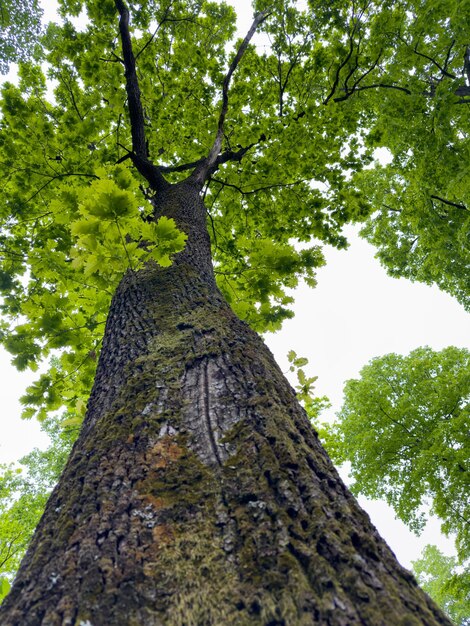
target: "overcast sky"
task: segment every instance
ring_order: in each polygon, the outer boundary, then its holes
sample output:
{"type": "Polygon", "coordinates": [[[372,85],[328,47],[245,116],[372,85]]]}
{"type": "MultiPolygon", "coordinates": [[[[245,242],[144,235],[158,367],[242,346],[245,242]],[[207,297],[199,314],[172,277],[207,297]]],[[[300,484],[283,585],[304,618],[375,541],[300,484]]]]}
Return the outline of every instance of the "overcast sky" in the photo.
{"type": "MultiPolygon", "coordinates": [[[[288,370],[286,355],[290,349],[309,359],[308,374],[318,376],[316,391],[319,395],[327,395],[333,403],[330,417],[340,408],[344,381],[357,375],[362,366],[372,358],[390,352],[407,353],[420,345],[428,345],[435,349],[441,349],[447,346],[470,347],[470,329],[469,316],[455,300],[434,288],[388,277],[374,257],[374,249],[356,235],[357,230],[351,227],[346,230],[352,243],[348,251],[326,249],[327,265],[318,271],[318,285],[316,289],[300,288],[296,291],[295,318],[285,323],[281,332],[267,335],[266,340],[284,371],[288,370]]],[[[35,446],[44,446],[48,442],[35,422],[24,423],[19,419],[20,409],[18,399],[29,382],[34,379],[34,374],[20,374],[9,365],[9,356],[0,350],[0,374],[2,382],[2,434],[0,446],[0,462],[14,461],[31,450],[35,446]]],[[[422,546],[429,542],[438,543],[444,551],[450,552],[453,544],[439,535],[439,523],[434,521],[419,540],[394,518],[393,513],[382,503],[361,502],[404,566],[410,566],[410,561],[418,557],[422,546]]],[[[239,29],[246,31],[245,24],[249,24],[251,17],[244,1],[233,0],[233,5],[243,7],[244,19],[239,29]]],[[[54,2],[47,2],[48,14],[54,6],[54,2]]]]}

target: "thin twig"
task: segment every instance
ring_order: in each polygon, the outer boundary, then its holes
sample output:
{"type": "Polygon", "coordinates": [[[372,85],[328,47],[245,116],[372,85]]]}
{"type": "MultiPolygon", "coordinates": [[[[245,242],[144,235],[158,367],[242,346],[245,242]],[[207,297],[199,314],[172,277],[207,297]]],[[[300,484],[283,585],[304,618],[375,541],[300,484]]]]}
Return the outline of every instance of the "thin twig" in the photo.
{"type": "Polygon", "coordinates": [[[361,87],[357,87],[353,89],[344,96],[334,98],[334,102],[339,102],[347,100],[351,96],[355,93],[366,90],[379,88],[399,90],[410,96],[412,92],[409,89],[395,85],[391,85],[383,83],[378,83],[361,87]]]}
{"type": "Polygon", "coordinates": [[[328,96],[322,103],[326,105],[335,93],[339,83],[340,75],[341,71],[346,65],[349,61],[353,53],[354,49],[354,39],[353,39],[356,29],[356,28],[359,23],[358,19],[354,24],[353,28],[349,36],[349,51],[346,57],[342,63],[338,66],[332,88],[328,96]]]}
{"type": "Polygon", "coordinates": [[[237,190],[240,194],[245,195],[252,195],[262,191],[268,191],[272,189],[277,188],[291,187],[305,182],[304,180],[300,180],[289,183],[281,183],[269,185],[257,188],[252,190],[246,191],[240,187],[234,184],[212,177],[211,176],[211,180],[223,186],[229,187],[237,190]]]}
{"type": "Polygon", "coordinates": [[[53,176],[24,202],[23,206],[30,202],[35,197],[46,187],[52,182],[57,179],[59,179],[71,176],[85,177],[90,178],[99,179],[99,176],[94,174],[76,173],[66,173],[62,174],[57,174],[53,176]]]}
{"type": "Polygon", "coordinates": [[[441,67],[441,66],[436,60],[429,56],[424,53],[417,51],[418,44],[417,42],[414,48],[414,53],[419,56],[426,59],[436,66],[443,75],[455,80],[456,76],[448,72],[445,68],[447,65],[450,52],[455,42],[453,41],[450,48],[446,61],[445,67],[441,67]]]}

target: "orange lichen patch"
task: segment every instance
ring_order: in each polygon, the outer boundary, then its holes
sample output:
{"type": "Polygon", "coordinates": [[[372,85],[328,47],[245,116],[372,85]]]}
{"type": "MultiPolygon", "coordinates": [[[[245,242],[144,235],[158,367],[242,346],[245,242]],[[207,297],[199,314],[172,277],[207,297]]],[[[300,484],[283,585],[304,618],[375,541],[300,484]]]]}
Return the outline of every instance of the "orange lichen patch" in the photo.
{"type": "Polygon", "coordinates": [[[168,464],[175,462],[184,454],[184,449],[175,442],[172,436],[166,435],[156,443],[148,454],[151,458],[152,464],[155,468],[164,468],[168,466],[168,464]]]}
{"type": "Polygon", "coordinates": [[[152,530],[153,537],[154,541],[158,544],[165,544],[171,542],[174,538],[174,532],[168,524],[162,524],[155,526],[152,530]]]}

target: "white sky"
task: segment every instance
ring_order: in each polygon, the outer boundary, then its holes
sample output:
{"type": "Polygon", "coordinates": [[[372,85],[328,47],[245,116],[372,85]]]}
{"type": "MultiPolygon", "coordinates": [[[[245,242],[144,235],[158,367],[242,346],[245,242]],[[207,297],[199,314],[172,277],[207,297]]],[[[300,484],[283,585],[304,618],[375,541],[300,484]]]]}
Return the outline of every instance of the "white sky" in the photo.
{"type": "MultiPolygon", "coordinates": [[[[434,288],[388,277],[374,257],[374,249],[355,234],[357,230],[351,227],[346,231],[352,244],[348,251],[327,250],[327,266],[318,270],[318,285],[316,289],[301,287],[296,291],[295,318],[286,322],[281,332],[266,337],[267,342],[284,371],[288,370],[286,355],[290,348],[309,359],[308,374],[317,375],[316,393],[329,396],[333,404],[330,416],[340,408],[344,381],[357,376],[361,367],[374,357],[390,352],[407,353],[420,345],[428,345],[434,349],[441,349],[447,346],[470,347],[470,319],[461,306],[449,296],[434,288]]],[[[18,400],[28,383],[36,378],[34,374],[18,373],[9,363],[9,355],[0,349],[0,375],[2,382],[2,434],[0,446],[0,462],[14,461],[28,452],[34,447],[47,445],[47,439],[35,422],[22,422],[19,417],[21,409],[18,400]]],[[[362,504],[403,565],[410,567],[410,561],[418,557],[423,546],[428,542],[436,543],[447,553],[452,552],[452,542],[439,535],[439,522],[433,521],[418,540],[402,523],[395,520],[393,512],[385,504],[360,500],[362,504]]],[[[240,32],[245,33],[252,18],[245,0],[233,0],[234,7],[242,8],[243,19],[240,23],[240,32]]],[[[48,1],[48,16],[56,3],[48,1]]]]}

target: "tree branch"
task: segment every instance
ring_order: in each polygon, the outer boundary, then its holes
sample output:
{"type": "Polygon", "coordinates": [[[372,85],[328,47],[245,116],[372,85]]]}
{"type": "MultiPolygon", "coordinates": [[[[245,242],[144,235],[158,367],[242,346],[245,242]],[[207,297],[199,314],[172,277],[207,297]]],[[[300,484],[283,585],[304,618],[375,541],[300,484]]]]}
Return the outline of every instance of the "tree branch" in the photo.
{"type": "Polygon", "coordinates": [[[135,60],[139,59],[138,58],[152,42],[160,29],[165,23],[173,23],[188,22],[192,24],[198,24],[195,20],[191,18],[169,18],[168,15],[172,5],[171,4],[166,8],[164,16],[161,22],[157,26],[156,30],[154,32],[140,50],[135,54],[135,60]]]}
{"type": "Polygon", "coordinates": [[[464,58],[464,65],[463,72],[465,75],[468,83],[470,86],[470,46],[467,46],[465,51],[464,58]]]}
{"type": "Polygon", "coordinates": [[[112,53],[113,59],[107,59],[103,57],[100,57],[99,60],[104,62],[111,63],[120,63],[124,65],[124,60],[122,59],[117,55],[113,52],[112,53]]]}
{"type": "Polygon", "coordinates": [[[347,100],[351,96],[355,93],[365,90],[378,88],[393,89],[401,91],[410,96],[412,92],[409,89],[395,85],[391,85],[383,83],[378,83],[374,84],[360,87],[356,87],[343,96],[335,98],[334,99],[335,102],[339,102],[347,100]]]}
{"type": "Polygon", "coordinates": [[[354,37],[356,30],[357,25],[358,27],[359,19],[354,24],[349,37],[349,50],[347,55],[343,62],[338,66],[332,88],[328,96],[322,103],[326,105],[335,93],[338,86],[340,77],[341,71],[347,64],[351,58],[354,50],[354,37]]]}
{"type": "Polygon", "coordinates": [[[234,184],[212,177],[210,180],[215,182],[219,184],[224,187],[229,187],[234,189],[243,195],[252,195],[262,191],[268,191],[277,188],[292,187],[306,181],[300,180],[289,183],[282,183],[269,185],[250,190],[244,190],[240,187],[234,184]]]}
{"type": "Polygon", "coordinates": [[[446,205],[461,209],[468,211],[470,211],[469,210],[465,205],[457,203],[455,203],[440,197],[436,195],[430,195],[431,199],[434,199],[441,202],[446,205]]]}
{"type": "Polygon", "coordinates": [[[71,85],[66,81],[62,75],[61,74],[59,78],[69,93],[71,100],[73,106],[80,120],[83,121],[84,117],[81,113],[76,102],[74,94],[71,85]]]}
{"type": "Polygon", "coordinates": [[[144,178],[146,178],[152,188],[156,190],[169,184],[155,165],[148,159],[145,132],[144,117],[140,90],[136,70],[136,66],[129,29],[129,11],[124,0],[115,0],[115,4],[120,16],[119,27],[125,71],[126,91],[128,98],[128,107],[131,127],[132,145],[132,152],[130,156],[135,166],[144,178]]]}
{"type": "Polygon", "coordinates": [[[417,50],[418,44],[417,42],[414,48],[414,53],[419,56],[426,59],[436,66],[443,75],[449,77],[447,78],[456,79],[455,75],[452,74],[447,71],[446,68],[448,64],[448,60],[453,46],[455,43],[455,41],[452,41],[450,48],[448,52],[446,62],[443,68],[436,60],[429,56],[417,50]]]}
{"type": "MultiPolygon", "coordinates": [[[[209,175],[214,171],[222,164],[231,161],[240,161],[249,150],[257,144],[253,143],[248,146],[241,148],[237,151],[228,150],[217,156],[215,163],[208,173],[209,175]]],[[[203,157],[193,162],[172,166],[158,166],[158,169],[163,172],[181,172],[189,169],[193,169],[205,163],[208,157],[203,157]]]]}
{"type": "Polygon", "coordinates": [[[63,174],[58,174],[51,176],[49,180],[33,193],[23,204],[24,206],[37,196],[37,195],[51,183],[55,180],[71,176],[75,176],[98,179],[100,177],[94,174],[82,173],[65,173],[63,174]]]}
{"type": "Polygon", "coordinates": [[[370,73],[374,71],[378,64],[380,60],[383,50],[380,50],[379,54],[376,59],[373,63],[371,67],[362,74],[355,82],[352,88],[350,89],[349,90],[347,83],[347,79],[345,82],[345,90],[346,92],[353,91],[357,88],[358,88],[359,83],[363,81],[370,73]]]}
{"type": "Polygon", "coordinates": [[[255,15],[253,23],[244,39],[231,63],[223,82],[222,93],[222,105],[219,117],[216,137],[213,145],[208,155],[200,165],[195,170],[190,177],[201,186],[207,178],[215,164],[219,155],[221,149],[224,132],[224,125],[229,103],[228,93],[231,78],[248,46],[258,26],[267,18],[270,13],[269,8],[255,15]]]}

